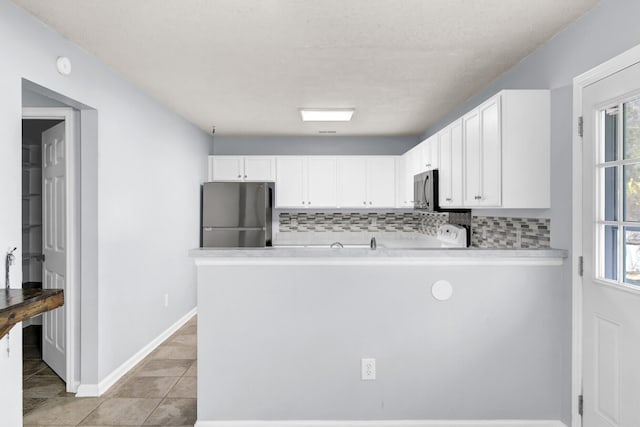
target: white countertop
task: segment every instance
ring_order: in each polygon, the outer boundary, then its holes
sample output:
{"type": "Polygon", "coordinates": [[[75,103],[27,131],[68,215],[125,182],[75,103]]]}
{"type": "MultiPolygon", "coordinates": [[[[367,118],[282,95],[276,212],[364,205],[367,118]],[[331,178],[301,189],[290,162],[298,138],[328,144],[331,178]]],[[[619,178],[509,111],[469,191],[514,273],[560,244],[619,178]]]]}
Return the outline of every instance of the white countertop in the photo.
{"type": "Polygon", "coordinates": [[[200,248],[191,250],[189,255],[196,259],[196,265],[241,265],[271,264],[275,265],[292,264],[370,265],[393,264],[412,265],[416,264],[443,265],[561,265],[568,254],[567,250],[551,249],[500,249],[468,248],[442,248],[435,237],[414,233],[350,233],[280,233],[274,240],[274,247],[260,248],[200,248]],[[372,251],[368,246],[371,237],[376,237],[378,248],[372,251]],[[338,241],[347,246],[343,248],[329,248],[330,243],[338,241]],[[348,245],[365,245],[365,247],[348,247],[348,245]]]}

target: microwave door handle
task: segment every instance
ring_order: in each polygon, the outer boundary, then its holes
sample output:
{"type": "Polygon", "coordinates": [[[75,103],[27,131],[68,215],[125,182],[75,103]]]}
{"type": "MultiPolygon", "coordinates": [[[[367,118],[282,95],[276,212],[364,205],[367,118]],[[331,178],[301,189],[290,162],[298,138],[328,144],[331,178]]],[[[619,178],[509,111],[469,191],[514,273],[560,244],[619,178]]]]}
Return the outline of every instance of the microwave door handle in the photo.
{"type": "Polygon", "coordinates": [[[429,181],[429,177],[428,175],[425,177],[423,191],[425,207],[429,208],[430,206],[430,188],[429,181]]]}

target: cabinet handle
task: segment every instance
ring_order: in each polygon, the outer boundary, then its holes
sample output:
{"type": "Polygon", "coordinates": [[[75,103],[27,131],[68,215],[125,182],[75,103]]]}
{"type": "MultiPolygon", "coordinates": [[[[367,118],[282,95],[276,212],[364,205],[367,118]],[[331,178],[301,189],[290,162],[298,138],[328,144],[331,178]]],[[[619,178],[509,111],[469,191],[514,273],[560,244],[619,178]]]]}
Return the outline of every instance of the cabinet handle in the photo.
{"type": "Polygon", "coordinates": [[[369,201],[369,205],[372,205],[372,203],[373,202],[369,201]]]}
{"type": "Polygon", "coordinates": [[[431,167],[431,164],[426,164],[426,167],[431,167]]]}
{"type": "Polygon", "coordinates": [[[366,205],[366,201],[364,201],[363,204],[366,205]]]}
{"type": "Polygon", "coordinates": [[[307,204],[309,205],[312,203],[309,201],[307,201],[307,204]]]}
{"type": "Polygon", "coordinates": [[[303,206],[305,203],[305,201],[302,201],[303,206]]]}
{"type": "Polygon", "coordinates": [[[238,175],[237,178],[242,178],[242,176],[240,175],[238,175]]]}
{"type": "Polygon", "coordinates": [[[449,202],[453,201],[452,200],[451,198],[446,198],[445,200],[449,202]]]}
{"type": "Polygon", "coordinates": [[[481,200],[482,198],[482,197],[478,195],[478,196],[473,197],[476,199],[474,200],[481,200]]]}
{"type": "Polygon", "coordinates": [[[247,177],[247,175],[244,175],[245,180],[247,177]]]}

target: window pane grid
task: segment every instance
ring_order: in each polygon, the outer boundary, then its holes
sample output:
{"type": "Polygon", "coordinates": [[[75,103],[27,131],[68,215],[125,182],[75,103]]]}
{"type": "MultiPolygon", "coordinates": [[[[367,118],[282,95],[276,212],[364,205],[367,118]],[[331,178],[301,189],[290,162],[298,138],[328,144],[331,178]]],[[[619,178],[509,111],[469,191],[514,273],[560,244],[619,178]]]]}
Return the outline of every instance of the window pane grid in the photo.
{"type": "Polygon", "coordinates": [[[598,205],[596,223],[597,231],[596,236],[598,251],[598,262],[597,275],[600,279],[623,286],[640,287],[640,96],[627,102],[614,104],[601,110],[598,116],[599,158],[596,169],[598,184],[598,205]]]}

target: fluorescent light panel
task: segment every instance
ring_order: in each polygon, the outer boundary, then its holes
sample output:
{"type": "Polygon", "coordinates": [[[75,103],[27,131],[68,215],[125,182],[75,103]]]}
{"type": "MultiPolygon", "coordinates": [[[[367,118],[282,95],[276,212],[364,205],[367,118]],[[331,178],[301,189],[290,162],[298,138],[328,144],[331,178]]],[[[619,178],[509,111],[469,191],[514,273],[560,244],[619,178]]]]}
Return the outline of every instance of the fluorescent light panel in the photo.
{"type": "Polygon", "coordinates": [[[343,122],[350,121],[354,113],[355,109],[301,109],[300,112],[302,119],[305,122],[309,121],[326,122],[343,122]]]}

